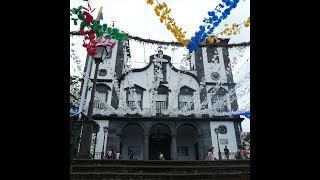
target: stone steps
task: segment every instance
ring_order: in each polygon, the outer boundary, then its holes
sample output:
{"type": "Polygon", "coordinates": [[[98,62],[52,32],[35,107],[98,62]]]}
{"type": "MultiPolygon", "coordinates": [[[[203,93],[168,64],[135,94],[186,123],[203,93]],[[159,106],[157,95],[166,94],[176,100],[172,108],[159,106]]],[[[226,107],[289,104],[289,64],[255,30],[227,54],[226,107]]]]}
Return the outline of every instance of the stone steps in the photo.
{"type": "Polygon", "coordinates": [[[172,180],[181,179],[185,180],[189,179],[195,180],[193,179],[208,180],[243,180],[249,180],[250,178],[250,173],[222,173],[224,174],[218,173],[178,173],[174,174],[162,173],[111,173],[104,173],[84,172],[79,172],[75,173],[71,173],[71,180],[113,180],[111,179],[118,180],[134,180],[139,179],[148,180],[146,179],[155,180],[161,180],[168,179],[172,180]]]}
{"type": "Polygon", "coordinates": [[[157,160],[151,161],[127,160],[72,160],[71,171],[70,176],[72,180],[106,180],[112,179],[116,180],[133,179],[153,180],[164,179],[196,179],[237,180],[250,180],[250,160],[235,160],[203,161],[161,161],[157,160]]]}
{"type": "Polygon", "coordinates": [[[82,165],[74,165],[72,168],[73,172],[96,172],[105,173],[103,172],[114,173],[120,172],[123,173],[133,173],[137,172],[146,173],[160,173],[164,172],[171,173],[187,173],[185,172],[203,173],[210,172],[215,173],[219,173],[227,171],[230,172],[250,172],[250,166],[246,165],[236,166],[196,166],[198,167],[192,166],[136,166],[120,165],[116,166],[112,165],[96,165],[92,166],[82,165]]]}

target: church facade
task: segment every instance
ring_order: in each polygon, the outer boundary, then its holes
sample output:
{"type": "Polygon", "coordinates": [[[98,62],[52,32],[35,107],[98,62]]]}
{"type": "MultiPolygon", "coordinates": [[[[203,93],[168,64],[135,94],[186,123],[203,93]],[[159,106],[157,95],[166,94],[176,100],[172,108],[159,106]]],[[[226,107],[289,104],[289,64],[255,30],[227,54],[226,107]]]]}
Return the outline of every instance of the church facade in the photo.
{"type": "MultiPolygon", "coordinates": [[[[229,67],[230,61],[227,47],[203,47],[191,54],[189,60],[190,70],[179,70],[172,65],[170,56],[164,54],[161,49],[155,54],[150,56],[148,64],[144,68],[132,69],[127,69],[126,64],[130,55],[128,43],[116,43],[106,62],[99,67],[95,98],[93,118],[96,122],[93,135],[92,152],[98,154],[102,152],[106,153],[110,147],[114,146],[124,159],[129,159],[128,153],[129,149],[133,149],[133,158],[139,160],[157,160],[161,151],[166,160],[205,160],[209,146],[214,146],[214,155],[218,160],[218,146],[222,152],[226,145],[230,152],[236,152],[241,141],[240,136],[242,118],[228,114],[223,112],[235,111],[238,109],[232,73],[229,67]],[[102,127],[108,127],[108,131],[104,132],[102,127]]],[[[95,66],[91,66],[90,73],[91,85],[94,78],[95,66]]],[[[90,83],[86,95],[87,104],[90,98],[90,83]]],[[[221,44],[227,44],[229,39],[221,40],[221,44]]],[[[87,59],[87,64],[93,60],[87,59]]],[[[97,155],[94,159],[100,159],[97,155]]]]}

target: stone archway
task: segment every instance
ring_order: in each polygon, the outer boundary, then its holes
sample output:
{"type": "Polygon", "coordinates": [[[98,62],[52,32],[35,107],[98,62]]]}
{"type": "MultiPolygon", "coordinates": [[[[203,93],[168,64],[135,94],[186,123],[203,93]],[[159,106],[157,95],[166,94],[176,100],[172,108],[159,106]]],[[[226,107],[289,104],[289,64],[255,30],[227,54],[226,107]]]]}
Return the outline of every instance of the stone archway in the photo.
{"type": "Polygon", "coordinates": [[[161,152],[163,153],[166,160],[171,160],[171,134],[172,134],[171,130],[169,126],[163,123],[157,123],[152,126],[149,131],[149,160],[159,160],[159,153],[161,152]]]}
{"type": "Polygon", "coordinates": [[[176,139],[177,149],[177,159],[180,160],[199,160],[199,154],[198,129],[193,124],[185,123],[180,125],[177,128],[177,135],[176,139]]]}
{"type": "Polygon", "coordinates": [[[139,124],[135,123],[129,123],[131,124],[126,124],[126,125],[122,127],[122,134],[121,138],[120,147],[121,151],[122,159],[127,160],[129,159],[128,152],[131,147],[133,150],[133,159],[142,160],[143,160],[144,148],[144,131],[143,127],[139,124]]]}

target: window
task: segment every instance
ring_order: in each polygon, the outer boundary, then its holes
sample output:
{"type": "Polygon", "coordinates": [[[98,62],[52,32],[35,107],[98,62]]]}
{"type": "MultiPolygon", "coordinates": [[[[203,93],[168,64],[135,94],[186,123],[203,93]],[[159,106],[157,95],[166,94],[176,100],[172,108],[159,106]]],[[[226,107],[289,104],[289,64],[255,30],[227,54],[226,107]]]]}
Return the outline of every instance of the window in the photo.
{"type": "Polygon", "coordinates": [[[107,102],[108,98],[108,94],[109,90],[112,90],[107,85],[103,84],[97,84],[96,87],[96,91],[94,101],[94,108],[100,109],[104,109],[105,107],[105,103],[107,102]]]}
{"type": "Polygon", "coordinates": [[[220,139],[220,144],[228,144],[228,139],[220,139]]]}
{"type": "Polygon", "coordinates": [[[105,69],[100,69],[98,73],[99,76],[106,76],[107,74],[107,70],[105,69]]]}
{"type": "MultiPolygon", "coordinates": [[[[212,106],[216,111],[221,112],[228,112],[227,102],[227,98],[226,93],[227,95],[227,90],[223,89],[225,88],[220,87],[214,95],[212,95],[211,100],[212,106]]],[[[211,91],[212,93],[212,90],[211,91]]]]}
{"type": "Polygon", "coordinates": [[[224,112],[228,111],[227,107],[227,103],[226,96],[221,94],[217,94],[213,96],[212,101],[212,106],[219,112],[224,112]]]}
{"type": "MultiPolygon", "coordinates": [[[[130,93],[129,95],[128,93],[128,107],[132,110],[136,109],[135,108],[135,102],[134,95],[130,93]]],[[[142,95],[140,93],[136,93],[136,99],[138,102],[138,106],[139,104],[140,108],[142,108],[141,103],[142,95]]]]}
{"type": "Polygon", "coordinates": [[[207,47],[207,53],[208,63],[214,62],[217,61],[217,63],[221,63],[219,61],[219,57],[217,48],[211,47],[207,47]]]}
{"type": "Polygon", "coordinates": [[[167,109],[166,108],[166,102],[164,101],[156,101],[156,113],[162,114],[163,110],[167,109]]]}
{"type": "Polygon", "coordinates": [[[184,86],[180,88],[180,92],[178,96],[178,104],[179,102],[178,106],[179,110],[183,109],[187,104],[189,101],[190,103],[189,108],[187,109],[192,110],[194,109],[194,105],[192,101],[192,97],[193,93],[195,90],[189,87],[185,86],[184,86]]]}
{"type": "Polygon", "coordinates": [[[163,110],[164,110],[168,107],[166,107],[167,103],[167,94],[157,94],[155,98],[156,104],[156,113],[162,114],[163,110]]]}
{"type": "Polygon", "coordinates": [[[137,101],[138,105],[138,107],[139,105],[141,110],[143,105],[142,103],[143,101],[143,91],[147,90],[135,84],[134,85],[133,89],[134,88],[133,92],[129,90],[131,89],[128,87],[124,89],[124,90],[128,91],[126,92],[127,96],[127,99],[126,99],[128,107],[132,110],[136,110],[134,109],[137,108],[135,104],[135,100],[137,101]],[[132,93],[135,92],[135,95],[132,93]]]}
{"type": "Polygon", "coordinates": [[[191,104],[192,105],[188,107],[190,107],[189,109],[193,110],[194,108],[193,102],[190,102],[192,98],[192,97],[191,95],[179,94],[179,108],[180,110],[184,108],[187,104],[189,101],[191,104]]]}

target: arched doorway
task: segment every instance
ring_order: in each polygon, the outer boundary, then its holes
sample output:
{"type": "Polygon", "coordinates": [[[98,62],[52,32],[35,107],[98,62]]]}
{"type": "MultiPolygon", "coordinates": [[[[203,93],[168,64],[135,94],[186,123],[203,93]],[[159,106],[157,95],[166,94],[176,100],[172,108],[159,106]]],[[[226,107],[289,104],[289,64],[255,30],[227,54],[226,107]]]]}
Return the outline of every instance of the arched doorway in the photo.
{"type": "Polygon", "coordinates": [[[180,160],[199,160],[198,140],[198,133],[196,127],[190,124],[181,124],[177,129],[177,136],[176,140],[177,148],[177,159],[180,160]]]}
{"type": "Polygon", "coordinates": [[[159,153],[162,152],[166,160],[171,160],[171,131],[169,127],[167,125],[159,123],[151,127],[150,131],[149,132],[149,160],[159,160],[159,153]]]}
{"type": "Polygon", "coordinates": [[[123,127],[122,130],[122,134],[123,134],[121,138],[120,147],[121,151],[122,159],[127,160],[129,159],[128,153],[130,148],[132,148],[133,152],[133,159],[142,160],[143,160],[143,152],[144,146],[143,148],[144,143],[144,139],[143,135],[144,131],[142,127],[140,125],[133,123],[135,124],[129,124],[123,127]]]}

